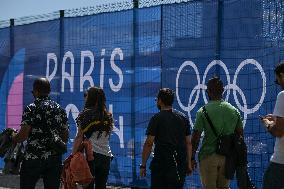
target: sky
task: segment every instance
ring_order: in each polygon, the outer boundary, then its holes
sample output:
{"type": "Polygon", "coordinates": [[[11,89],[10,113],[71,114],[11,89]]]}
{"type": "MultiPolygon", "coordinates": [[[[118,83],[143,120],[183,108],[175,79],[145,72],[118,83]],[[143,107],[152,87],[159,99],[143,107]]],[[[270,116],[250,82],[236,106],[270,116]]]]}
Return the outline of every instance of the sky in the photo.
{"type": "Polygon", "coordinates": [[[0,0],[0,21],[7,20],[8,20],[12,18],[18,18],[26,16],[32,16],[37,15],[54,12],[54,11],[70,9],[76,8],[93,6],[101,4],[105,4],[123,1],[124,0],[0,0]]]}

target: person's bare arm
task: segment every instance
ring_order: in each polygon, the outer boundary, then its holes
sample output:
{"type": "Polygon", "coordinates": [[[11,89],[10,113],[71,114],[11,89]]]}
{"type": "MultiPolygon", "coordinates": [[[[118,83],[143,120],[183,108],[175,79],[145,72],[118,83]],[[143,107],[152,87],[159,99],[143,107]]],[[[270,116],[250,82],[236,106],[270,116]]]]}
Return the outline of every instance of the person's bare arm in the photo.
{"type": "Polygon", "coordinates": [[[284,136],[284,118],[282,117],[275,117],[274,119],[270,119],[266,118],[263,119],[264,124],[266,125],[268,130],[271,134],[272,135],[276,137],[280,137],[284,136]]]}
{"type": "Polygon", "coordinates": [[[62,132],[61,136],[62,140],[66,143],[68,141],[69,135],[69,129],[67,128],[68,129],[64,129],[62,132]]]}
{"type": "Polygon", "coordinates": [[[198,148],[201,136],[201,132],[200,132],[196,130],[193,131],[191,142],[192,144],[192,157],[195,157],[196,152],[198,148]]]}
{"type": "Polygon", "coordinates": [[[148,135],[144,144],[142,154],[142,168],[140,168],[140,175],[141,177],[145,177],[146,175],[146,163],[148,159],[152,149],[155,137],[155,136],[148,135]]]}
{"type": "Polygon", "coordinates": [[[192,172],[192,162],[191,164],[192,156],[192,147],[190,135],[188,136],[186,136],[185,139],[186,142],[187,156],[188,161],[187,166],[188,166],[187,169],[188,174],[191,174],[192,172]]]}
{"type": "Polygon", "coordinates": [[[241,127],[237,127],[235,130],[235,131],[239,136],[243,137],[244,136],[243,133],[243,128],[241,127]]]}
{"type": "Polygon", "coordinates": [[[14,136],[12,138],[13,143],[19,143],[24,141],[28,138],[31,128],[31,126],[27,125],[22,125],[19,132],[14,136]]]}
{"type": "Polygon", "coordinates": [[[78,129],[73,145],[72,154],[75,154],[78,150],[83,140],[83,132],[81,128],[79,126],[78,129]]]}
{"type": "Polygon", "coordinates": [[[191,163],[193,171],[195,169],[197,164],[195,159],[195,155],[198,148],[201,136],[201,132],[197,130],[194,130],[192,136],[191,140],[192,146],[192,156],[191,163]]]}

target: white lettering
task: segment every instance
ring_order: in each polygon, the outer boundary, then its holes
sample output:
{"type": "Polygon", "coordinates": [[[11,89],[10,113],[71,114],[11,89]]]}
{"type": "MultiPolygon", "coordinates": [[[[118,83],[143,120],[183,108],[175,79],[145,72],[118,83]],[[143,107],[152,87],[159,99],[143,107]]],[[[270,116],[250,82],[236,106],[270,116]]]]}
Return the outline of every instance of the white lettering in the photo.
{"type": "MultiPolygon", "coordinates": [[[[104,82],[104,58],[102,58],[101,61],[100,78],[100,86],[103,90],[104,82]]],[[[101,54],[101,56],[105,56],[105,49],[102,49],[101,54]]]]}
{"type": "Polygon", "coordinates": [[[121,49],[119,48],[115,48],[112,53],[111,56],[110,62],[111,64],[111,68],[117,73],[119,77],[119,81],[117,85],[114,85],[112,78],[109,79],[109,83],[112,90],[112,91],[117,92],[121,89],[123,82],[123,74],[121,69],[115,64],[114,59],[116,55],[119,55],[121,61],[122,59],[123,61],[123,53],[121,49]]]}
{"type": "Polygon", "coordinates": [[[56,75],[58,63],[57,62],[57,57],[55,53],[48,53],[47,56],[47,63],[46,74],[46,78],[47,78],[50,83],[51,81],[54,77],[56,75]],[[54,68],[51,74],[50,73],[50,60],[53,60],[54,64],[54,68]]]}
{"type": "Polygon", "coordinates": [[[91,74],[94,68],[94,56],[92,52],[90,51],[81,51],[81,60],[80,77],[80,91],[83,91],[84,87],[83,89],[85,81],[89,81],[90,85],[90,86],[94,86],[94,82],[91,76],[91,74]],[[84,69],[84,63],[85,57],[87,57],[91,60],[91,64],[88,71],[87,71],[85,75],[83,75],[84,69]]]}
{"type": "MultiPolygon", "coordinates": [[[[75,120],[78,116],[79,115],[79,111],[77,107],[73,104],[68,104],[65,109],[67,116],[68,118],[70,113],[71,113],[73,119],[75,122],[75,120]]],[[[77,134],[78,130],[77,126],[75,126],[77,131],[76,132],[77,134]]],[[[71,128],[70,130],[72,130],[71,128]]]]}
{"type": "MultiPolygon", "coordinates": [[[[123,131],[123,116],[119,116],[119,130],[118,128],[114,126],[113,131],[119,138],[120,144],[120,148],[124,148],[124,144],[123,131]]],[[[113,114],[113,105],[111,104],[109,104],[109,112],[113,114]]]]}
{"type": "Polygon", "coordinates": [[[69,82],[70,86],[70,91],[73,92],[74,90],[74,57],[72,53],[72,52],[69,51],[65,53],[63,58],[62,67],[62,77],[61,92],[64,92],[64,82],[66,78],[69,82]],[[69,75],[69,73],[65,71],[65,63],[68,58],[71,60],[71,72],[69,75]]]}

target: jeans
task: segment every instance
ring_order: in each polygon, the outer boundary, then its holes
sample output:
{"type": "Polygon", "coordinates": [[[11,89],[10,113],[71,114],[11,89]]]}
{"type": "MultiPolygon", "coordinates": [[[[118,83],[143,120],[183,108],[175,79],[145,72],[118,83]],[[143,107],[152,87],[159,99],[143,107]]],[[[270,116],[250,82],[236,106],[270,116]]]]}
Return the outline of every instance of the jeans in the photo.
{"type": "Polygon", "coordinates": [[[28,160],[24,160],[22,163],[20,174],[20,189],[34,189],[36,184],[40,177],[43,177],[44,189],[58,189],[60,185],[60,178],[62,166],[62,161],[61,156],[52,156],[45,160],[41,159],[28,160]]]}
{"type": "Polygon", "coordinates": [[[83,188],[86,189],[106,189],[106,185],[109,173],[110,167],[111,157],[96,153],[94,153],[94,160],[90,162],[88,162],[90,169],[90,170],[92,174],[95,178],[95,186],[94,188],[94,183],[92,183],[87,187],[83,188]]]}
{"type": "Polygon", "coordinates": [[[284,164],[280,164],[272,162],[271,161],[264,175],[263,180],[263,189],[280,189],[284,188],[284,164]]]}

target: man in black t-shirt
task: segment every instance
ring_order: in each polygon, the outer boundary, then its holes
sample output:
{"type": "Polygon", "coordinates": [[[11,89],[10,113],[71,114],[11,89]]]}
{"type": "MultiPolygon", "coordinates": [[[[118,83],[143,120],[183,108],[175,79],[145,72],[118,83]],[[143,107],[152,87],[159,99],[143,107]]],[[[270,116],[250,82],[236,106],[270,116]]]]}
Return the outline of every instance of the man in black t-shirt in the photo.
{"type": "Polygon", "coordinates": [[[186,173],[191,174],[192,170],[191,161],[192,145],[191,147],[190,130],[189,122],[184,114],[176,110],[173,110],[172,106],[174,99],[174,92],[168,88],[164,88],[159,91],[157,98],[157,106],[160,111],[151,118],[146,133],[147,137],[143,147],[142,158],[142,163],[140,166],[140,177],[146,177],[146,163],[152,149],[153,143],[155,144],[154,152],[154,156],[150,166],[151,172],[151,189],[179,189],[183,188],[186,173]]]}

